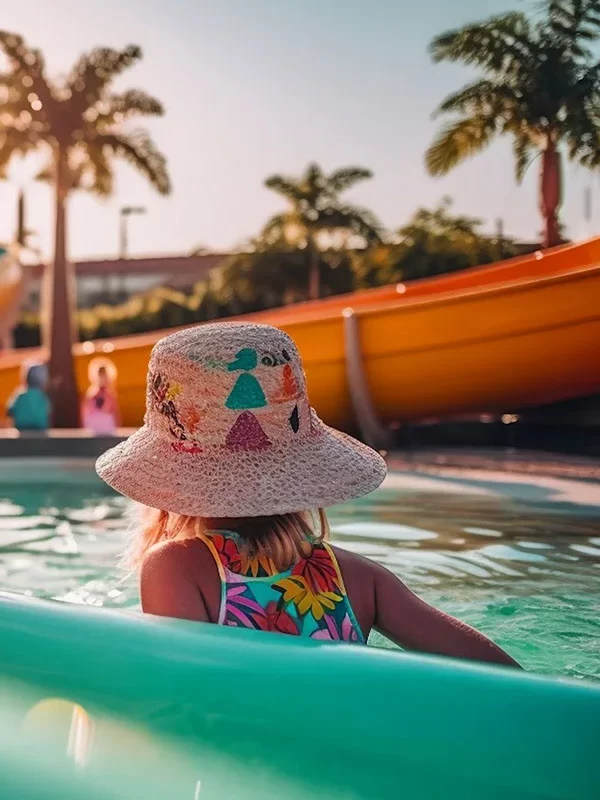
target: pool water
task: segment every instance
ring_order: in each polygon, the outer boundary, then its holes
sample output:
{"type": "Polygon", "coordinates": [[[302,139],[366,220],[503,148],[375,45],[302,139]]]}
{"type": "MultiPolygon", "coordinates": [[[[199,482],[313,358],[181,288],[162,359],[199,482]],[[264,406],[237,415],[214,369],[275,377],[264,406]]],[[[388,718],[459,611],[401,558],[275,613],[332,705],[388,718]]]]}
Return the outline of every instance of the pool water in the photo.
{"type": "MultiPolygon", "coordinates": [[[[393,473],[376,494],[330,510],[334,542],[383,563],[429,602],[471,624],[498,642],[528,669],[545,674],[600,680],[600,483],[485,472],[449,470],[437,473],[393,473]]],[[[100,483],[89,462],[12,462],[0,465],[0,590],[78,603],[117,608],[140,608],[135,579],[122,577],[117,561],[126,539],[128,502],[100,483]]],[[[372,636],[372,644],[389,646],[379,635],[372,636]]]]}

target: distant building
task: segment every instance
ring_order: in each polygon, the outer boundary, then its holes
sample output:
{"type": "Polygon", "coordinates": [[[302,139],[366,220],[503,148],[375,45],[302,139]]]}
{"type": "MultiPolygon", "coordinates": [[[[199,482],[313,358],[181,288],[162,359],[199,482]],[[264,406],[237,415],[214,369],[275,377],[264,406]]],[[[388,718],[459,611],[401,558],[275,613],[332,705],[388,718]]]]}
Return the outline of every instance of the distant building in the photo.
{"type": "MultiPolygon", "coordinates": [[[[209,272],[226,258],[228,254],[209,253],[191,256],[172,256],[75,262],[75,267],[77,290],[77,307],[82,308],[89,308],[102,303],[113,305],[124,301],[135,294],[142,293],[159,286],[165,286],[185,292],[197,282],[206,278],[209,272]]],[[[42,278],[45,266],[41,264],[25,266],[27,276],[23,309],[33,311],[39,309],[41,293],[42,278]]]]}

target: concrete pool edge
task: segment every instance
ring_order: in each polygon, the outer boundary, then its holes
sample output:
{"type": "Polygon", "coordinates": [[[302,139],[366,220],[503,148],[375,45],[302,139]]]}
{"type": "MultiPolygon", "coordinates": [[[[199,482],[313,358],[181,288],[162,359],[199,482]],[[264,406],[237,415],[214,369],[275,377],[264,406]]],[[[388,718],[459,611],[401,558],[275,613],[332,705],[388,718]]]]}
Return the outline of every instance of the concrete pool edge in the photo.
{"type": "Polygon", "coordinates": [[[33,433],[21,436],[13,429],[0,430],[0,462],[5,459],[27,458],[94,459],[129,436],[135,429],[118,429],[116,436],[105,436],[97,437],[85,430],[66,430],[53,429],[45,433],[33,433]]]}

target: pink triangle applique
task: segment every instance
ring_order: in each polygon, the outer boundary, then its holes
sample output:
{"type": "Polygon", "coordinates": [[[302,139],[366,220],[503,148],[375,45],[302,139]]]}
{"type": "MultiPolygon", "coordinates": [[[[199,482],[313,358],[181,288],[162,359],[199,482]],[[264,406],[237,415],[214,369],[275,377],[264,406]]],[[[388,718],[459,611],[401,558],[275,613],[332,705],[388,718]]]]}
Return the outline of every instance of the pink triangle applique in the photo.
{"type": "Polygon", "coordinates": [[[239,416],[227,435],[226,441],[226,445],[229,449],[236,450],[263,450],[271,447],[271,442],[255,417],[250,411],[244,411],[239,416]]]}

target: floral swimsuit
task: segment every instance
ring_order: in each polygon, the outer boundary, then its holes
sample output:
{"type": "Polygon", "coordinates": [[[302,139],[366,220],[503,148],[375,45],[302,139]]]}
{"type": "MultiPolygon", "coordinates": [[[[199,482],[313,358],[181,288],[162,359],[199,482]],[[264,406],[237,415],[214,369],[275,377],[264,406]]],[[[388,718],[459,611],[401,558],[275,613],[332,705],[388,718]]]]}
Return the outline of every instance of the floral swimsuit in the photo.
{"type": "Polygon", "coordinates": [[[337,560],[331,548],[325,543],[316,544],[310,557],[298,561],[291,569],[278,573],[270,558],[263,556],[248,557],[241,547],[240,537],[234,531],[209,532],[203,537],[217,564],[221,581],[221,599],[218,623],[223,625],[271,631],[323,640],[339,640],[364,643],[365,639],[352,609],[337,560]]]}

